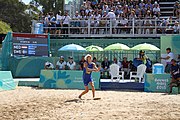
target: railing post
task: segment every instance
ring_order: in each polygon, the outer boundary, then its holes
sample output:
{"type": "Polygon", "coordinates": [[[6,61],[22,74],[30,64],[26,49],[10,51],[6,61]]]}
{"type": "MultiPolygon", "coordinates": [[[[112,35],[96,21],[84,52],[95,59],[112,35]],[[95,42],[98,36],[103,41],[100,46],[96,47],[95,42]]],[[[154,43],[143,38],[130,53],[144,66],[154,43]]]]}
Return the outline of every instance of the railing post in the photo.
{"type": "Polygon", "coordinates": [[[157,34],[157,16],[155,19],[155,34],[157,34]]]}
{"type": "Polygon", "coordinates": [[[91,22],[89,18],[88,20],[88,36],[90,36],[90,22],[91,22]]]}
{"type": "Polygon", "coordinates": [[[110,35],[112,35],[112,20],[110,18],[110,35]]]}
{"type": "Polygon", "coordinates": [[[135,24],[135,18],[131,19],[133,20],[132,23],[132,32],[134,37],[134,32],[135,28],[133,27],[135,27],[134,22],[135,24]]]}

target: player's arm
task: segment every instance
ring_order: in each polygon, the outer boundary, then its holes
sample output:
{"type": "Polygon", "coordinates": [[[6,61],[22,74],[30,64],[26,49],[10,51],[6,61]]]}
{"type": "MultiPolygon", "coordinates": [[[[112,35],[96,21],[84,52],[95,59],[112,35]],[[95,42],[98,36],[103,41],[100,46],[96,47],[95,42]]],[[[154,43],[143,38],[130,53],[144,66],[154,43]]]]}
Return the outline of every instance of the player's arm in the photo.
{"type": "Polygon", "coordinates": [[[97,70],[93,68],[93,69],[88,68],[88,66],[86,62],[84,63],[84,67],[88,73],[89,72],[95,71],[97,70]]]}
{"type": "Polygon", "coordinates": [[[93,64],[93,68],[94,68],[96,72],[100,70],[100,66],[99,69],[94,62],[93,64]]]}
{"type": "Polygon", "coordinates": [[[160,59],[168,60],[170,57],[171,56],[168,56],[164,58],[162,56],[160,59]]]}

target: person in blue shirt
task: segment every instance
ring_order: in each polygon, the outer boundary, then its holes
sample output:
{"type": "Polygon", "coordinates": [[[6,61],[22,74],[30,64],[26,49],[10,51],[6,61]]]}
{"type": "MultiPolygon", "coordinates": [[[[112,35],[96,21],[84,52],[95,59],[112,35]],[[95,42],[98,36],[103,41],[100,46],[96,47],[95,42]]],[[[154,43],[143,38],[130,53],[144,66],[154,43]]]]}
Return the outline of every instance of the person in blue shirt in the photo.
{"type": "Polygon", "coordinates": [[[83,58],[87,61],[85,63],[84,61],[83,72],[83,81],[85,89],[79,96],[80,100],[81,98],[84,94],[88,93],[89,90],[88,85],[89,83],[92,89],[93,99],[95,99],[95,90],[93,81],[92,77],[92,73],[93,71],[97,72],[101,69],[99,68],[97,68],[95,63],[92,62],[92,56],[89,54],[88,54],[83,58]]]}
{"type": "Polygon", "coordinates": [[[180,87],[180,67],[177,63],[176,60],[172,59],[171,62],[171,73],[172,79],[170,85],[170,94],[172,91],[172,87],[180,87]]]}

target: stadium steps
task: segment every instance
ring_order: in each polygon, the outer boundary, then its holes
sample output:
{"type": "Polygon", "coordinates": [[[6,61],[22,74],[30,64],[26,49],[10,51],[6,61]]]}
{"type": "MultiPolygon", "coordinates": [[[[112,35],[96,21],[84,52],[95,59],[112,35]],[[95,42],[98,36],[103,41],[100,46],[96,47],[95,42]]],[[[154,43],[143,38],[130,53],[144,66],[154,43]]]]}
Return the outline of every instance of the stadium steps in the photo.
{"type": "Polygon", "coordinates": [[[174,5],[176,0],[172,0],[168,2],[166,1],[168,0],[161,0],[159,3],[161,11],[161,17],[168,16],[173,16],[173,11],[174,5]]]}

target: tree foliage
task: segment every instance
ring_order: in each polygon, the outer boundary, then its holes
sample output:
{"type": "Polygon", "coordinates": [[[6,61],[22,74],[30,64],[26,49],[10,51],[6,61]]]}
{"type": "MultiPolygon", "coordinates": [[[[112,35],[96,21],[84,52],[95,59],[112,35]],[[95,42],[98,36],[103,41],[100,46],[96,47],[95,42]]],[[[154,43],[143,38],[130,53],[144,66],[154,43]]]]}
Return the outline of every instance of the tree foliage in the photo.
{"type": "Polygon", "coordinates": [[[65,0],[34,0],[34,1],[43,6],[43,12],[45,13],[52,12],[56,13],[60,10],[63,11],[64,1],[65,0]]]}
{"type": "Polygon", "coordinates": [[[0,17],[1,15],[0,20],[1,20],[9,24],[10,24],[11,28],[12,28],[13,32],[30,32],[31,30],[31,22],[32,18],[29,14],[24,11],[27,10],[27,6],[23,3],[18,0],[0,0],[0,17]]]}
{"type": "Polygon", "coordinates": [[[13,30],[9,27],[11,26],[6,23],[2,21],[0,21],[0,34],[8,34],[6,33],[13,30]]]}

